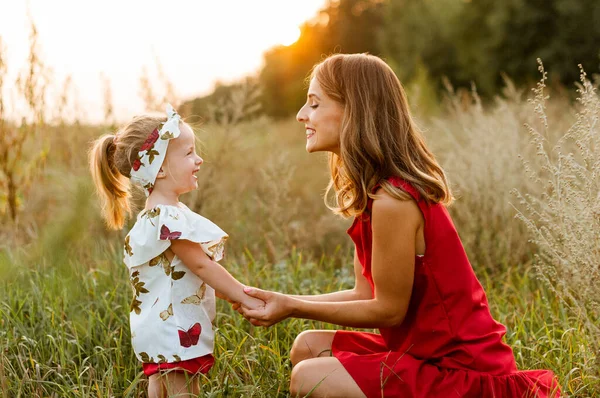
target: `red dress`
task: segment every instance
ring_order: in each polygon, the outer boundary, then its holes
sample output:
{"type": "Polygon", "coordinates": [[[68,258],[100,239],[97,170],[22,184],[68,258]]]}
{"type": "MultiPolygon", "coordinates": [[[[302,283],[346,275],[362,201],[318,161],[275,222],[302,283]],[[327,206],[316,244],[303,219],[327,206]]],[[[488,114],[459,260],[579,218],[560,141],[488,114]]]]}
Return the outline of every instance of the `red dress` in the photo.
{"type": "MultiPolygon", "coordinates": [[[[354,331],[336,331],[332,346],[333,355],[340,361],[367,397],[556,397],[561,394],[554,373],[544,370],[518,371],[511,348],[501,341],[506,328],[492,318],[484,291],[474,273],[455,228],[445,207],[441,204],[428,205],[411,185],[401,178],[389,178],[392,184],[407,191],[417,203],[424,217],[426,250],[424,257],[416,257],[413,289],[408,310],[402,323],[394,327],[380,328],[380,334],[354,331]]],[[[370,284],[374,296],[374,287],[371,271],[372,231],[367,211],[362,217],[356,217],[348,232],[355,243],[363,274],[370,284]]],[[[370,199],[367,208],[373,206],[370,199]]]]}

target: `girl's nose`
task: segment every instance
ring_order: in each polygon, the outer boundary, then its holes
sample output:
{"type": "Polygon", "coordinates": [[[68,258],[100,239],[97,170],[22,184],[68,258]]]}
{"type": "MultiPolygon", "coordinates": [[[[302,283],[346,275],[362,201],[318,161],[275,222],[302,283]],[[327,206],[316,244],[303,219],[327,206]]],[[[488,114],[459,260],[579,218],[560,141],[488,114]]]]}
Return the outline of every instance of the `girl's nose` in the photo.
{"type": "Polygon", "coordinates": [[[198,160],[197,162],[199,165],[203,163],[203,159],[199,156],[198,155],[198,160]]]}

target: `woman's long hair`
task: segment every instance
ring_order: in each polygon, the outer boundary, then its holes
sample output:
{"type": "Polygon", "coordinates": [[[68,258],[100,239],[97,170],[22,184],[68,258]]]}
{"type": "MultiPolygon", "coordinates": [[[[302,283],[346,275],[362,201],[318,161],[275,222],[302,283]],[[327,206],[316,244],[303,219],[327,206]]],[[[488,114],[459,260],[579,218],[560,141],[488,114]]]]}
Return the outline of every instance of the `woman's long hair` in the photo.
{"type": "Polygon", "coordinates": [[[393,197],[404,200],[410,198],[406,192],[393,186],[386,178],[394,176],[399,177],[410,183],[428,203],[442,203],[449,206],[453,198],[444,172],[426,146],[421,133],[411,116],[403,87],[391,68],[378,57],[366,54],[336,54],[327,58],[312,69],[311,78],[316,78],[324,92],[331,98],[344,106],[340,140],[340,155],[329,154],[331,178],[325,197],[325,204],[336,213],[345,216],[355,216],[364,212],[374,187],[378,184],[393,197]],[[329,206],[327,199],[332,188],[335,192],[335,204],[329,206]]]}

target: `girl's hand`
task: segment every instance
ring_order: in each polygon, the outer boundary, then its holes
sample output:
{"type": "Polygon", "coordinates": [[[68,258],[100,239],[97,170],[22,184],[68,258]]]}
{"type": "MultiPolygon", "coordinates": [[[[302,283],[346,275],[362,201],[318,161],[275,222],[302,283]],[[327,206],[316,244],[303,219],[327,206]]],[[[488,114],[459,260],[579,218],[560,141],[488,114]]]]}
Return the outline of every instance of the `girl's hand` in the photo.
{"type": "Polygon", "coordinates": [[[232,304],[233,309],[237,311],[237,310],[240,306],[240,303],[233,301],[223,294],[217,291],[215,291],[215,295],[217,298],[222,299],[232,304]]]}
{"type": "Polygon", "coordinates": [[[240,303],[234,303],[234,307],[239,313],[243,315],[243,310],[253,310],[257,311],[264,310],[266,303],[262,300],[258,299],[251,296],[247,296],[247,298],[240,303]]]}
{"type": "Polygon", "coordinates": [[[254,326],[271,326],[289,317],[292,312],[291,298],[283,294],[274,292],[261,290],[256,288],[248,288],[248,287],[243,290],[247,295],[251,296],[264,302],[264,307],[257,309],[252,309],[241,306],[241,312],[254,326]]]}
{"type": "MultiPolygon", "coordinates": [[[[242,307],[242,303],[234,301],[230,299],[222,293],[215,291],[215,296],[228,302],[231,304],[233,310],[243,315],[241,308],[242,307]]],[[[251,308],[256,309],[264,307],[264,302],[260,300],[257,300],[249,296],[249,300],[244,305],[248,307],[253,307],[251,308]],[[260,303],[259,304],[258,306],[253,306],[253,304],[257,304],[256,302],[260,303]]]]}

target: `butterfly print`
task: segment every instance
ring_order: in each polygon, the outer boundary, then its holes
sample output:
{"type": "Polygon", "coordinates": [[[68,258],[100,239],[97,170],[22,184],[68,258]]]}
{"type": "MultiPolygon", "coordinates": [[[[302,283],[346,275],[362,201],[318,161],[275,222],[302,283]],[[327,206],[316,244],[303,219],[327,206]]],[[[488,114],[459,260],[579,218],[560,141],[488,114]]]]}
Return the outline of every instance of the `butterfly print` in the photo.
{"type": "Polygon", "coordinates": [[[155,363],[155,362],[152,356],[151,358],[146,352],[140,352],[139,354],[142,360],[142,362],[147,363],[155,363]]]}
{"type": "Polygon", "coordinates": [[[155,186],[150,182],[147,183],[147,184],[142,187],[147,190],[149,194],[151,194],[153,190],[153,186],[155,186]]]}
{"type": "Polygon", "coordinates": [[[170,265],[171,263],[167,256],[166,257],[165,252],[164,252],[149,261],[148,266],[153,267],[158,265],[162,265],[164,271],[167,276],[171,276],[171,280],[179,280],[185,275],[185,271],[175,271],[175,267],[170,265]]]}
{"type": "Polygon", "coordinates": [[[149,149],[151,150],[147,151],[147,154],[149,158],[149,164],[152,164],[153,160],[154,160],[155,156],[159,155],[159,153],[158,151],[154,149],[149,149]]]}
{"type": "Polygon", "coordinates": [[[130,312],[135,312],[138,316],[141,312],[141,306],[142,302],[136,299],[138,298],[134,297],[130,305],[130,312]]]}
{"type": "Polygon", "coordinates": [[[146,151],[152,148],[159,137],[159,133],[158,129],[155,129],[148,137],[142,146],[139,151],[146,151]]]}
{"type": "Polygon", "coordinates": [[[169,276],[171,273],[173,267],[170,266],[170,262],[166,255],[165,256],[165,252],[162,253],[156,257],[150,260],[148,266],[153,267],[157,265],[161,265],[166,275],[169,276]]]}
{"type": "Polygon", "coordinates": [[[130,308],[130,312],[134,311],[138,316],[141,312],[141,307],[142,302],[138,299],[141,294],[150,293],[145,287],[145,282],[139,280],[139,271],[136,270],[131,274],[130,281],[134,291],[134,296],[131,303],[130,308]]]}
{"type": "Polygon", "coordinates": [[[206,284],[204,281],[199,288],[196,294],[193,295],[185,298],[181,301],[181,304],[189,304],[200,305],[205,296],[206,290],[206,284]]]}
{"type": "Polygon", "coordinates": [[[126,238],[125,237],[125,242],[124,247],[126,252],[130,257],[133,256],[133,252],[131,247],[130,244],[130,237],[128,234],[126,238]]]}
{"type": "Polygon", "coordinates": [[[193,345],[197,345],[198,343],[201,332],[201,327],[200,323],[196,323],[187,331],[183,330],[179,330],[178,332],[181,346],[188,348],[193,345]]]}
{"type": "Polygon", "coordinates": [[[161,135],[161,139],[164,140],[168,140],[174,138],[174,134],[171,132],[167,131],[161,135]]]}
{"type": "Polygon", "coordinates": [[[179,239],[182,233],[177,231],[175,231],[171,232],[167,226],[163,225],[161,228],[160,233],[160,240],[172,240],[179,239]]]}
{"type": "Polygon", "coordinates": [[[133,164],[132,167],[134,171],[138,171],[140,167],[144,165],[140,159],[136,159],[133,164]]]}
{"type": "Polygon", "coordinates": [[[171,316],[173,316],[173,308],[171,303],[167,309],[161,312],[160,311],[160,316],[163,321],[165,321],[171,316]]]}
{"type": "Polygon", "coordinates": [[[171,263],[167,256],[163,253],[149,261],[149,267],[153,267],[161,264],[166,275],[166,276],[170,276],[172,280],[177,280],[181,279],[185,275],[186,271],[175,271],[175,267],[170,265],[171,263]]]}
{"type": "Polygon", "coordinates": [[[171,267],[171,279],[173,280],[177,280],[181,279],[185,275],[185,271],[175,271],[174,268],[176,267],[171,267]]]}
{"type": "Polygon", "coordinates": [[[159,214],[160,216],[161,211],[160,207],[156,207],[146,211],[144,214],[148,219],[151,219],[157,217],[159,214]]]}
{"type": "MultiPolygon", "coordinates": [[[[224,249],[225,244],[228,237],[223,237],[222,239],[215,244],[207,248],[207,249],[210,253],[209,255],[212,260],[215,257],[217,253],[222,253],[224,249]]],[[[205,243],[210,243],[208,242],[202,242],[205,243]]]]}

